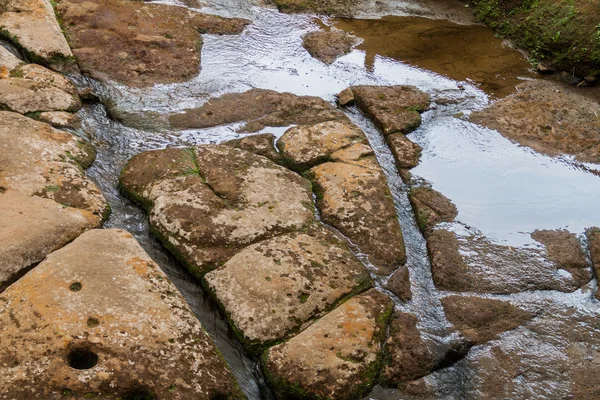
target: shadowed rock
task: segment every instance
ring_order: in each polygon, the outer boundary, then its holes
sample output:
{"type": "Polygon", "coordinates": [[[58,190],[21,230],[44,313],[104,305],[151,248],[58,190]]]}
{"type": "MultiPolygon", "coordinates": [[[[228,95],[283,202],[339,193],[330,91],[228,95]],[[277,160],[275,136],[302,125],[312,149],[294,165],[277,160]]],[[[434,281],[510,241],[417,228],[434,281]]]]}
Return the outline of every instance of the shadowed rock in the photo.
{"type": "MultiPolygon", "coordinates": [[[[587,230],[586,235],[588,240],[588,244],[592,262],[596,277],[597,279],[600,275],[600,228],[593,227],[587,230]]],[[[598,300],[600,300],[600,289],[597,289],[595,295],[598,300]]]]}
{"type": "Polygon", "coordinates": [[[338,58],[352,51],[353,47],[357,44],[357,38],[345,32],[335,30],[333,31],[320,31],[310,32],[303,36],[303,46],[309,53],[313,57],[327,64],[331,64],[338,58]]]}
{"type": "Polygon", "coordinates": [[[422,233],[427,236],[436,225],[441,222],[453,222],[458,213],[456,206],[446,197],[437,191],[427,187],[422,186],[418,187],[412,187],[409,192],[409,199],[414,210],[417,222],[422,233]]]}
{"type": "Polygon", "coordinates": [[[313,228],[307,233],[292,233],[269,239],[243,249],[218,269],[205,275],[205,284],[225,311],[241,341],[250,352],[256,353],[267,345],[282,339],[302,328],[312,319],[321,316],[340,300],[354,293],[360,292],[372,285],[368,272],[349,250],[345,244],[328,231],[321,228],[313,228]]]}
{"type": "Polygon", "coordinates": [[[551,155],[569,154],[575,156],[578,161],[600,163],[600,104],[573,92],[558,83],[547,81],[531,81],[517,86],[519,92],[498,101],[482,111],[471,113],[470,121],[498,131],[504,136],[521,144],[532,148],[537,151],[551,155]]]}
{"type": "Polygon", "coordinates": [[[391,276],[384,286],[388,290],[389,290],[399,298],[402,302],[406,302],[412,299],[412,295],[408,269],[406,266],[402,266],[391,276]]]}
{"type": "Polygon", "coordinates": [[[381,364],[381,351],[388,319],[393,309],[393,301],[380,292],[372,289],[345,302],[295,337],[286,342],[271,348],[264,354],[263,364],[267,377],[279,399],[295,398],[318,399],[325,398],[345,400],[362,398],[371,388],[381,364]]]}
{"type": "Polygon", "coordinates": [[[0,45],[0,72],[2,73],[2,77],[5,78],[9,76],[10,72],[16,68],[24,62],[3,46],[0,45]]]}
{"type": "Polygon", "coordinates": [[[95,0],[61,0],[57,8],[69,37],[73,51],[82,70],[99,80],[113,80],[136,87],[150,86],[156,83],[169,83],[185,81],[198,74],[200,67],[200,51],[203,44],[199,33],[224,34],[236,34],[242,31],[249,21],[235,18],[231,19],[195,12],[183,7],[132,1],[112,0],[103,1],[95,0]]]}
{"type": "Polygon", "coordinates": [[[90,230],[70,244],[48,256],[46,260],[5,291],[0,298],[0,341],[11,345],[0,348],[0,394],[8,398],[31,399],[50,399],[67,397],[112,399],[123,398],[173,398],[174,394],[180,398],[215,399],[239,399],[244,398],[231,372],[206,333],[175,287],[130,234],[121,230],[90,230]]]}

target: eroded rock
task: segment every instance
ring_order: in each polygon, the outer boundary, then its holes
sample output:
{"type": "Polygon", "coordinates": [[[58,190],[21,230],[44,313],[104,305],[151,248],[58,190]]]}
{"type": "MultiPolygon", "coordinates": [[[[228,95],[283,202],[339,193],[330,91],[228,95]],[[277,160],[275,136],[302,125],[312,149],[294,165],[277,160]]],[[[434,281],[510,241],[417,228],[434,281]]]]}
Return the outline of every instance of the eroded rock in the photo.
{"type": "Polygon", "coordinates": [[[250,21],[240,19],[229,19],[195,12],[183,7],[160,4],[151,4],[142,2],[115,0],[102,1],[96,0],[61,0],[57,8],[69,36],[74,53],[82,70],[99,80],[112,80],[138,87],[148,86],[158,83],[169,83],[185,81],[198,74],[200,67],[200,51],[203,44],[199,33],[225,34],[239,34],[250,21]]]}
{"type": "MultiPolygon", "coordinates": [[[[592,263],[597,279],[600,275],[600,228],[593,227],[587,230],[586,234],[592,263]]],[[[600,300],[600,291],[598,288],[595,295],[598,300],[600,300]]]]}
{"type": "Polygon", "coordinates": [[[169,117],[170,128],[178,129],[204,128],[237,122],[246,121],[245,126],[241,130],[245,132],[256,132],[268,126],[279,126],[302,125],[334,120],[347,120],[347,117],[324,100],[318,97],[308,96],[299,96],[289,93],[283,93],[262,89],[253,89],[246,92],[226,94],[216,99],[212,99],[201,107],[192,109],[186,109],[182,113],[174,114],[169,117]]]}
{"type": "MultiPolygon", "coordinates": [[[[590,281],[591,274],[580,247],[568,246],[569,252],[565,263],[555,256],[555,250],[550,248],[540,249],[506,246],[493,243],[485,237],[477,234],[463,236],[444,229],[434,229],[427,239],[427,247],[431,260],[434,283],[440,290],[500,293],[515,293],[530,290],[557,290],[565,292],[572,292],[590,281]]],[[[565,233],[564,240],[579,243],[575,235],[565,233]]],[[[562,233],[557,235],[563,237],[562,233]]]]}
{"type": "Polygon", "coordinates": [[[417,222],[421,231],[424,235],[428,235],[431,230],[439,223],[444,222],[453,222],[458,214],[456,206],[446,197],[437,191],[431,188],[423,186],[412,187],[409,192],[409,199],[414,210],[417,222]]]}
{"type": "Polygon", "coordinates": [[[4,46],[0,45],[0,68],[5,76],[2,77],[8,77],[10,72],[17,67],[23,63],[23,61],[8,50],[4,46]]]}
{"type": "Polygon", "coordinates": [[[49,124],[57,128],[65,128],[76,129],[81,128],[81,119],[75,114],[59,111],[55,111],[51,112],[43,112],[38,115],[38,120],[49,124]]]}
{"type": "Polygon", "coordinates": [[[600,115],[600,104],[567,89],[558,83],[547,81],[534,81],[521,84],[517,87],[520,92],[497,101],[483,111],[471,113],[470,121],[498,131],[504,136],[521,144],[532,148],[537,151],[551,155],[569,154],[584,162],[600,162],[600,119],[596,116],[600,115]]]}
{"type": "Polygon", "coordinates": [[[470,296],[466,297],[460,296],[449,296],[442,299],[442,303],[448,321],[454,325],[462,335],[466,337],[472,345],[478,345],[498,338],[501,333],[514,329],[522,325],[532,318],[532,314],[505,301],[470,296]]]}
{"type": "Polygon", "coordinates": [[[7,344],[0,349],[0,395],[9,398],[46,399],[63,397],[116,399],[123,398],[187,398],[211,399],[218,398],[243,398],[235,379],[210,339],[175,287],[130,234],[121,230],[90,230],[70,244],[48,256],[46,260],[5,291],[0,298],[0,339],[7,344]]]}
{"type": "Polygon", "coordinates": [[[29,57],[36,61],[40,61],[46,64],[59,64],[72,61],[72,52],[56,19],[53,7],[49,1],[43,0],[9,0],[0,5],[0,29],[5,37],[26,52],[29,57]]]}
{"type": "Polygon", "coordinates": [[[408,169],[416,167],[419,163],[422,149],[419,145],[413,142],[401,133],[387,135],[386,140],[391,150],[397,165],[399,169],[408,169]]]}
{"type": "Polygon", "coordinates": [[[401,301],[406,302],[412,299],[412,295],[408,269],[406,266],[402,266],[391,276],[384,286],[388,290],[389,290],[398,297],[401,301]]]}
{"type": "Polygon", "coordinates": [[[352,86],[351,88],[357,105],[377,126],[386,135],[398,132],[406,134],[415,129],[420,125],[421,121],[420,113],[429,109],[431,100],[429,95],[412,86],[352,86]]]}
{"type": "Polygon", "coordinates": [[[357,44],[357,38],[343,31],[331,30],[333,31],[320,31],[310,32],[303,36],[303,46],[309,53],[313,57],[327,64],[331,64],[338,58],[352,51],[353,47],[357,44]]]}
{"type": "Polygon", "coordinates": [[[225,311],[241,341],[250,352],[255,353],[269,344],[281,340],[305,326],[310,320],[318,317],[328,311],[340,300],[354,293],[361,292],[372,285],[368,272],[349,250],[346,245],[331,233],[321,228],[316,228],[307,233],[292,233],[269,239],[247,247],[235,255],[221,267],[205,275],[205,284],[225,311]]]}
{"type": "Polygon", "coordinates": [[[310,183],[296,174],[275,164],[266,158],[238,149],[227,146],[205,145],[190,149],[169,149],[142,153],[132,158],[121,174],[120,184],[126,195],[144,206],[149,212],[151,228],[166,246],[198,277],[219,266],[245,246],[281,234],[297,231],[312,224],[314,220],[310,183]]]}
{"type": "Polygon", "coordinates": [[[37,64],[26,64],[17,68],[12,72],[13,76],[19,77],[49,86],[55,87],[68,94],[77,95],[77,90],[71,81],[61,74],[37,64]]]}
{"type": "Polygon", "coordinates": [[[298,335],[286,342],[273,347],[266,352],[263,358],[263,366],[278,398],[283,399],[302,396],[304,398],[358,399],[367,393],[373,384],[381,363],[381,350],[389,317],[393,309],[393,301],[380,292],[373,289],[353,298],[342,304],[298,335]]]}
{"type": "Polygon", "coordinates": [[[82,106],[79,97],[68,93],[54,86],[23,78],[9,77],[11,78],[0,79],[0,107],[23,114],[47,111],[76,111],[82,106]]]}
{"type": "Polygon", "coordinates": [[[220,144],[244,150],[267,158],[276,163],[282,163],[281,157],[275,146],[275,135],[268,133],[263,134],[259,134],[246,136],[238,139],[234,139],[220,144]]]}

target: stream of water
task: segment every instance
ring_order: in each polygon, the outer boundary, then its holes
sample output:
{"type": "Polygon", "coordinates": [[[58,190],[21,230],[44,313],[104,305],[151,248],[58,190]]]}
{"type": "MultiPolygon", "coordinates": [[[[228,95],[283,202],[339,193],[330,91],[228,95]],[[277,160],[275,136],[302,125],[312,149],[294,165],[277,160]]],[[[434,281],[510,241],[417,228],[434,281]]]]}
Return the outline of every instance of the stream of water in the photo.
{"type": "MultiPolygon", "coordinates": [[[[227,36],[204,35],[201,73],[189,82],[138,89],[89,81],[104,99],[112,99],[120,109],[132,112],[172,112],[201,105],[210,97],[255,88],[262,88],[304,95],[316,95],[333,102],[335,94],[352,84],[412,84],[444,102],[425,114],[422,126],[409,137],[424,148],[421,163],[413,172],[427,180],[456,204],[461,222],[475,227],[489,238],[499,243],[520,246],[533,244],[529,235],[533,230],[565,228],[578,234],[591,225],[600,226],[600,209],[596,203],[600,196],[599,178],[581,168],[570,159],[546,157],[512,143],[495,132],[481,128],[455,116],[458,112],[463,115],[489,104],[491,93],[508,94],[517,82],[532,76],[519,53],[506,48],[491,34],[481,39],[476,51],[484,54],[486,42],[491,52],[480,56],[505,61],[510,66],[497,73],[477,73],[471,63],[453,64],[449,74],[448,66],[435,70],[435,58],[417,60],[392,47],[397,36],[387,37],[385,31],[411,21],[398,19],[382,21],[378,31],[377,21],[361,22],[323,20],[327,24],[354,31],[358,36],[366,30],[371,31],[362,46],[328,66],[312,58],[302,47],[301,35],[320,27],[311,15],[288,15],[239,1],[211,2],[203,11],[230,17],[246,17],[253,22],[241,35],[227,36]]],[[[214,143],[240,137],[236,130],[239,124],[184,131],[145,131],[125,126],[108,118],[103,104],[86,105],[79,115],[98,150],[97,160],[88,173],[98,183],[111,206],[112,213],[105,226],[126,229],[132,233],[177,286],[226,359],[249,399],[272,398],[255,361],[247,358],[224,320],[203,293],[201,288],[163,249],[149,234],[146,213],[119,195],[117,187],[119,173],[129,158],[140,152],[167,147],[214,143]]],[[[418,316],[420,330],[434,340],[444,340],[441,333],[448,325],[432,280],[425,242],[415,222],[406,187],[399,177],[391,152],[374,125],[353,107],[345,111],[351,120],[364,130],[384,171],[391,189],[406,243],[413,300],[399,307],[418,316]]],[[[468,39],[484,28],[449,26],[448,22],[419,19],[417,29],[429,32],[448,32],[468,39]]],[[[399,398],[393,393],[377,387],[370,398],[399,398]]],[[[457,372],[440,376],[439,381],[458,382],[457,372]]],[[[448,398],[460,398],[457,388],[447,392],[448,398]]],[[[286,128],[266,128],[280,136],[286,128]]],[[[420,36],[412,30],[408,35],[420,36]]]]}

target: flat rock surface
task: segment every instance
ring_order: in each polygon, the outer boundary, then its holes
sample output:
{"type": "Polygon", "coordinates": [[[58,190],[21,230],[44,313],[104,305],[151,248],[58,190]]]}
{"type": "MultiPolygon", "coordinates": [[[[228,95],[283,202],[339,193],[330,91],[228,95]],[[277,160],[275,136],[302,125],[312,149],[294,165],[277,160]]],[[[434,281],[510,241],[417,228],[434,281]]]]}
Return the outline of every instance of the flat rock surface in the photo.
{"type": "Polygon", "coordinates": [[[413,142],[401,133],[387,135],[386,140],[391,150],[397,165],[401,169],[408,169],[416,167],[419,163],[422,148],[417,144],[413,142]]]}
{"type": "Polygon", "coordinates": [[[550,245],[540,249],[507,246],[496,244],[482,235],[458,236],[453,232],[443,229],[434,229],[427,239],[427,247],[431,260],[434,283],[439,289],[452,291],[485,292],[506,294],[532,290],[557,290],[565,292],[572,292],[590,281],[592,276],[577,237],[564,231],[552,231],[554,239],[566,242],[562,248],[566,252],[557,257],[557,250],[550,245]]]}
{"type": "Polygon", "coordinates": [[[368,392],[380,366],[382,345],[388,320],[393,308],[393,301],[373,288],[363,294],[355,297],[342,304],[298,335],[286,342],[271,348],[265,355],[263,361],[267,377],[271,382],[279,399],[287,398],[291,395],[303,395],[308,398],[357,399],[368,392]]]}
{"type": "Polygon", "coordinates": [[[66,92],[55,86],[27,79],[15,77],[8,77],[10,78],[0,79],[0,106],[5,109],[17,112],[22,114],[46,111],[77,111],[81,106],[81,101],[77,96],[66,92]]]}
{"type": "Polygon", "coordinates": [[[534,81],[521,84],[517,88],[519,92],[498,101],[482,111],[471,113],[470,121],[496,130],[506,137],[540,152],[554,156],[562,154],[572,155],[580,161],[598,163],[600,159],[600,104],[573,92],[558,83],[547,81],[534,81]]]}
{"type": "Polygon", "coordinates": [[[352,86],[351,88],[357,105],[379,128],[386,135],[398,132],[406,134],[415,129],[420,125],[421,121],[420,113],[429,109],[431,100],[429,95],[412,86],[352,86]]]}
{"type": "Polygon", "coordinates": [[[169,83],[185,81],[198,74],[200,67],[200,51],[203,44],[199,33],[228,34],[240,33],[249,21],[241,19],[230,19],[198,13],[183,7],[160,4],[150,4],[142,2],[115,0],[102,1],[96,0],[61,0],[57,8],[66,28],[75,55],[82,70],[99,80],[113,80],[136,87],[150,86],[156,83],[169,83]]]}
{"type": "Polygon", "coordinates": [[[47,86],[53,86],[65,92],[73,95],[77,94],[77,90],[70,80],[61,74],[59,73],[37,64],[26,64],[17,68],[13,73],[13,75],[29,80],[44,84],[47,86]]]}
{"type": "Polygon", "coordinates": [[[294,125],[304,125],[333,120],[348,120],[344,114],[319,97],[309,96],[299,96],[289,93],[280,93],[275,91],[262,89],[253,89],[245,92],[226,94],[220,97],[212,99],[201,107],[184,110],[182,113],[172,114],[169,118],[170,128],[178,129],[205,128],[230,123],[246,121],[245,126],[241,130],[245,132],[256,132],[268,126],[276,127],[294,125]]]}
{"type": "Polygon", "coordinates": [[[66,397],[115,399],[120,398],[144,398],[187,399],[242,398],[235,379],[196,318],[174,286],[128,232],[120,230],[90,230],[65,247],[53,253],[43,262],[3,293],[0,298],[0,339],[4,345],[0,350],[0,395],[7,398],[32,399],[57,399],[66,397]]]}
{"type": "Polygon", "coordinates": [[[409,192],[409,199],[414,210],[418,225],[424,235],[428,235],[431,230],[439,223],[444,222],[453,222],[458,214],[457,208],[449,199],[439,192],[431,188],[423,186],[412,187],[409,192]]]}
{"type": "Polygon", "coordinates": [[[72,57],[72,53],[55,16],[54,10],[50,2],[45,0],[10,0],[3,3],[0,7],[0,28],[7,32],[10,37],[16,41],[18,45],[34,56],[40,58],[47,63],[51,64],[72,57]]]}
{"type": "Polygon", "coordinates": [[[303,46],[311,56],[327,64],[331,64],[338,58],[352,51],[353,48],[358,42],[357,38],[345,32],[334,30],[332,31],[320,31],[310,32],[303,36],[303,46]]]}
{"type": "Polygon", "coordinates": [[[314,216],[310,183],[296,174],[261,156],[227,146],[205,145],[190,149],[169,149],[142,153],[134,157],[122,172],[120,183],[126,194],[149,210],[151,227],[163,242],[196,276],[200,276],[223,263],[245,246],[280,234],[299,230],[312,224],[314,216]]]}
{"type": "Polygon", "coordinates": [[[343,243],[331,233],[323,229],[315,228],[309,234],[295,233],[278,236],[245,248],[234,256],[223,266],[205,275],[205,283],[227,314],[242,342],[251,350],[284,338],[299,329],[311,319],[318,317],[330,309],[338,301],[354,292],[360,292],[372,285],[368,272],[343,243]]]}
{"type": "Polygon", "coordinates": [[[266,133],[262,134],[258,134],[246,136],[241,138],[220,143],[224,145],[241,149],[268,158],[272,161],[277,163],[281,163],[281,156],[275,146],[275,135],[270,133],[266,133]]]}
{"type": "Polygon", "coordinates": [[[75,114],[59,111],[52,111],[50,112],[43,112],[39,114],[38,119],[39,121],[47,123],[57,128],[65,128],[76,129],[81,128],[81,119],[75,114]]]}

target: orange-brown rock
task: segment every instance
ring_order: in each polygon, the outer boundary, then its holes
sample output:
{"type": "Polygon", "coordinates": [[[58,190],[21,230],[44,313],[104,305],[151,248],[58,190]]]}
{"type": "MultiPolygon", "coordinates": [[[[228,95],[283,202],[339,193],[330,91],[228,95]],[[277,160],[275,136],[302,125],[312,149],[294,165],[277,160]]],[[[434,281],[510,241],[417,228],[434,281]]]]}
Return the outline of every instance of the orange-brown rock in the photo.
{"type": "Polygon", "coordinates": [[[267,158],[276,163],[282,163],[281,157],[275,146],[275,135],[268,133],[263,134],[259,134],[244,136],[244,137],[223,142],[221,144],[232,147],[238,148],[267,158]]]}
{"type": "MultiPolygon", "coordinates": [[[[600,228],[595,227],[587,230],[586,234],[591,258],[596,277],[600,276],[600,228]]],[[[600,300],[600,289],[596,289],[596,295],[595,295],[598,300],[600,300]]]]}
{"type": "Polygon", "coordinates": [[[405,266],[401,266],[388,280],[383,287],[390,291],[398,297],[402,302],[406,302],[412,299],[412,295],[408,268],[405,266]]]}
{"type": "Polygon", "coordinates": [[[70,244],[48,256],[43,262],[3,293],[0,300],[0,396],[13,399],[28,399],[97,398],[113,400],[127,398],[196,399],[243,398],[233,375],[194,315],[174,286],[130,234],[122,230],[90,230],[70,244]]]}
{"type": "Polygon", "coordinates": [[[416,167],[419,163],[422,149],[419,145],[413,142],[401,133],[395,133],[387,136],[386,140],[391,150],[397,165],[399,169],[408,169],[416,167]]]}
{"type": "Polygon", "coordinates": [[[303,36],[303,46],[309,53],[313,57],[327,64],[331,64],[338,58],[352,51],[353,47],[357,44],[357,38],[345,32],[336,30],[329,31],[318,31],[310,32],[303,36]]]}
{"type": "Polygon", "coordinates": [[[412,187],[409,192],[409,199],[416,215],[416,219],[420,229],[424,235],[428,235],[431,230],[440,222],[453,222],[458,213],[457,208],[447,197],[435,190],[424,186],[412,187]]]}

